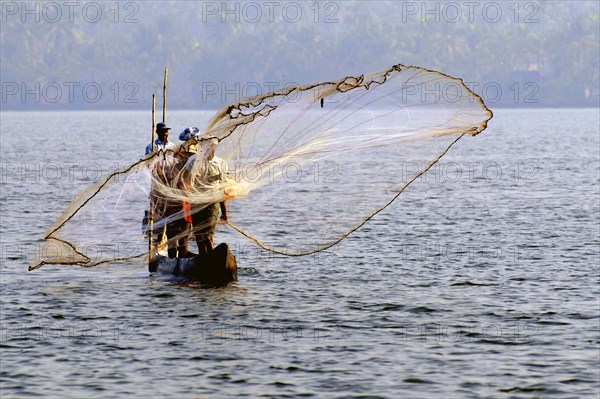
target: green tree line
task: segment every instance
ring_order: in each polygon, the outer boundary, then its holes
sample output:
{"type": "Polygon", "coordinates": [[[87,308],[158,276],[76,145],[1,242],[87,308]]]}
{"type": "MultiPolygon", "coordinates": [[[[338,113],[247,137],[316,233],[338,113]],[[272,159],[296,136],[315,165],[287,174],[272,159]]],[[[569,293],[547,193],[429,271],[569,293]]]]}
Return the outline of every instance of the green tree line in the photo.
{"type": "Polygon", "coordinates": [[[377,71],[397,63],[422,66],[462,78],[496,106],[599,106],[600,3],[594,1],[490,2],[327,1],[313,2],[79,2],[70,10],[59,2],[3,2],[0,33],[2,109],[85,109],[104,108],[126,109],[147,108],[151,92],[161,93],[163,67],[169,66],[169,107],[190,109],[215,108],[244,96],[293,84],[303,84],[377,71]],[[100,99],[95,92],[99,86],[102,92],[100,99]]]}

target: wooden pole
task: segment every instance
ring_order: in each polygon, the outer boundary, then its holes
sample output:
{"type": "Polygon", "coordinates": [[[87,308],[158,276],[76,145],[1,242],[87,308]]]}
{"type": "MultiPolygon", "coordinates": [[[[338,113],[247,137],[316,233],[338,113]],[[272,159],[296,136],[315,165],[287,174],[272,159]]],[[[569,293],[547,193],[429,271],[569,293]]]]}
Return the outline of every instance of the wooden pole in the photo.
{"type": "Polygon", "coordinates": [[[152,139],[152,152],[156,151],[155,150],[156,130],[156,96],[154,93],[152,96],[152,131],[151,135],[152,139]]]}
{"type": "MultiPolygon", "coordinates": [[[[162,122],[166,124],[166,114],[167,94],[167,85],[168,71],[168,67],[165,67],[163,85],[163,109],[162,122]]],[[[162,242],[162,237],[166,235],[166,227],[167,229],[166,223],[163,228],[162,234],[161,237],[160,242],[162,242]]]]}
{"type": "MultiPolygon", "coordinates": [[[[152,269],[151,264],[153,260],[154,254],[154,202],[152,196],[153,194],[152,189],[153,185],[151,181],[150,192],[150,208],[148,225],[149,227],[149,268],[152,269]]],[[[151,136],[152,140],[151,144],[152,152],[153,154],[155,150],[156,119],[156,96],[154,93],[152,96],[152,132],[151,136]]]]}
{"type": "Polygon", "coordinates": [[[164,75],[163,94],[163,109],[162,122],[166,124],[166,115],[167,91],[167,85],[168,71],[168,67],[166,67],[165,70],[164,75]]]}

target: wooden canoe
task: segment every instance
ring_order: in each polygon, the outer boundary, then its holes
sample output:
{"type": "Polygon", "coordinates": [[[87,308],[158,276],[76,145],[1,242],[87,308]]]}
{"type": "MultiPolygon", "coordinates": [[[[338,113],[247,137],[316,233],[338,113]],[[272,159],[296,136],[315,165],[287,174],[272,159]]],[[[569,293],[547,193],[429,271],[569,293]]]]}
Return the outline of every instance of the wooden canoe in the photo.
{"type": "Polygon", "coordinates": [[[197,255],[187,258],[171,258],[161,255],[157,255],[152,261],[149,266],[150,272],[157,272],[163,274],[169,274],[175,276],[181,276],[198,281],[202,283],[218,286],[226,284],[237,279],[237,265],[235,257],[231,252],[226,243],[221,243],[210,252],[203,255],[197,255]]]}

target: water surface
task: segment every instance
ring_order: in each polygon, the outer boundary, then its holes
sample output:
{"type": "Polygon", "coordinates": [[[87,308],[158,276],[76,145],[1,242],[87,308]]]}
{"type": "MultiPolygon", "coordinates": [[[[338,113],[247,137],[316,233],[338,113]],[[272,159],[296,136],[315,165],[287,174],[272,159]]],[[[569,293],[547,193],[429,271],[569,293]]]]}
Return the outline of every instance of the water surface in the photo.
{"type": "MultiPolygon", "coordinates": [[[[147,143],[148,118],[145,112],[106,112],[2,113],[0,142],[2,154],[1,225],[2,236],[0,369],[2,397],[182,397],[306,397],[465,398],[598,397],[599,331],[599,110],[547,110],[497,110],[488,130],[477,137],[462,139],[435,169],[411,186],[393,205],[339,245],[326,252],[303,258],[272,257],[225,228],[220,230],[216,240],[231,242],[240,266],[239,280],[223,288],[209,289],[191,283],[148,274],[143,261],[88,269],[66,266],[46,266],[34,272],[26,272],[46,227],[58,216],[78,191],[116,166],[136,159],[147,143]]],[[[207,120],[211,113],[172,111],[169,123],[178,129],[207,120]]]]}

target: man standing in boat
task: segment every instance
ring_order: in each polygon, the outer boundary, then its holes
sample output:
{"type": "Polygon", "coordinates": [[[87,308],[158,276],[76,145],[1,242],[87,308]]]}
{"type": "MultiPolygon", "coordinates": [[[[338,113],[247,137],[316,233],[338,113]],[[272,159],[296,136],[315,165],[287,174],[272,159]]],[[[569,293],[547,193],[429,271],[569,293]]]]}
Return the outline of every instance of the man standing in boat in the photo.
{"type": "Polygon", "coordinates": [[[225,200],[218,202],[210,201],[216,196],[218,196],[223,184],[227,179],[227,163],[222,159],[214,156],[218,144],[218,140],[215,136],[201,139],[197,153],[190,157],[187,166],[190,182],[192,192],[202,198],[204,197],[208,205],[203,204],[195,206],[202,208],[198,210],[192,209],[192,217],[193,231],[195,236],[199,254],[205,254],[211,251],[214,245],[213,235],[219,216],[219,208],[221,215],[221,219],[225,221],[228,219],[228,214],[225,200]]]}
{"type": "MultiPolygon", "coordinates": [[[[161,122],[156,125],[156,132],[158,137],[155,141],[155,151],[163,150],[172,149],[176,147],[176,145],[168,140],[169,131],[171,128],[164,123],[161,122]]],[[[145,154],[147,155],[152,152],[152,142],[146,148],[145,154]]]]}
{"type": "MultiPolygon", "coordinates": [[[[154,206],[155,217],[158,221],[162,220],[166,223],[165,232],[168,244],[168,256],[171,258],[189,256],[188,247],[188,237],[190,229],[190,223],[189,216],[186,218],[182,202],[175,199],[169,199],[162,195],[156,195],[159,193],[152,192],[151,195],[154,206]]],[[[156,163],[153,172],[153,176],[156,182],[159,186],[183,189],[180,172],[186,161],[177,153],[170,153],[160,158],[160,162],[156,163]]],[[[158,137],[155,141],[155,151],[176,150],[176,145],[168,140],[169,130],[172,129],[162,122],[157,124],[156,131],[158,137]]],[[[152,142],[146,148],[146,155],[152,152],[152,142]]]]}

